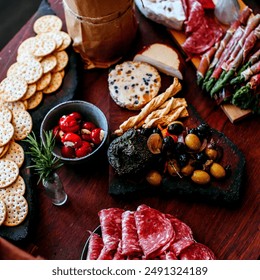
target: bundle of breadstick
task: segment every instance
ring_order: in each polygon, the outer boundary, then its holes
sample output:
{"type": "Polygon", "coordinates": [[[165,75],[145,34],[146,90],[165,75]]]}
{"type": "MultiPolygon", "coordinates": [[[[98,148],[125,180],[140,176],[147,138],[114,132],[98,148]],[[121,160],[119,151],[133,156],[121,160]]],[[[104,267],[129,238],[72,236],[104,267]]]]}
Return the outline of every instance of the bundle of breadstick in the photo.
{"type": "Polygon", "coordinates": [[[187,104],[185,98],[177,98],[173,97],[182,89],[182,87],[177,77],[175,77],[172,84],[166,89],[166,91],[160,94],[155,97],[148,103],[142,108],[139,114],[131,117],[121,124],[118,129],[114,131],[114,134],[118,136],[122,135],[124,132],[131,128],[138,128],[142,127],[144,128],[148,128],[160,125],[161,126],[167,126],[168,124],[181,117],[188,117],[187,104]]]}

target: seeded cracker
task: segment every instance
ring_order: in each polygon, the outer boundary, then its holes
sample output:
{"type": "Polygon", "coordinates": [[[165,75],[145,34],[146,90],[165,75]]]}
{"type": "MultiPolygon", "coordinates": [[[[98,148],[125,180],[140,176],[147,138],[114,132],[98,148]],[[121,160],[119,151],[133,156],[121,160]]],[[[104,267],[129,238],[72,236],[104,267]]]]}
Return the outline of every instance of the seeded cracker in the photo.
{"type": "Polygon", "coordinates": [[[7,213],[5,204],[3,200],[1,199],[1,195],[0,197],[0,226],[2,225],[6,218],[6,213],[7,213]]]}
{"type": "Polygon", "coordinates": [[[52,78],[50,83],[49,86],[46,87],[43,91],[44,94],[49,94],[54,92],[61,86],[62,82],[62,77],[60,73],[58,72],[54,72],[56,73],[52,73],[52,78]]]}
{"type": "Polygon", "coordinates": [[[16,163],[10,160],[2,159],[0,159],[0,171],[1,169],[0,176],[0,188],[5,188],[12,184],[14,182],[15,182],[19,175],[19,168],[16,163]]]}
{"type": "Polygon", "coordinates": [[[18,56],[23,53],[32,53],[32,52],[34,49],[34,45],[35,37],[29,37],[29,38],[23,41],[18,48],[17,52],[18,54],[18,56]]]}
{"type": "Polygon", "coordinates": [[[11,122],[12,117],[12,113],[11,110],[8,109],[5,105],[1,105],[0,110],[0,122],[11,122]]]}
{"type": "Polygon", "coordinates": [[[6,218],[3,224],[7,226],[16,226],[22,223],[26,217],[28,213],[28,204],[26,200],[22,195],[7,194],[2,196],[2,200],[3,200],[5,204],[7,209],[7,213],[6,218]]]}
{"type": "Polygon", "coordinates": [[[43,98],[43,93],[41,91],[37,91],[32,97],[27,100],[27,110],[30,110],[36,108],[41,102],[43,98]]]}
{"type": "MultiPolygon", "coordinates": [[[[17,101],[15,102],[8,102],[4,103],[5,106],[12,111],[17,110],[26,110],[24,103],[21,101],[17,101]]],[[[1,101],[0,104],[1,106],[1,101]]]]}
{"type": "Polygon", "coordinates": [[[41,62],[42,67],[43,69],[43,73],[47,73],[53,70],[54,68],[57,64],[57,60],[55,56],[51,54],[52,55],[49,55],[45,57],[44,58],[41,62]]]}
{"type": "Polygon", "coordinates": [[[37,91],[41,91],[49,85],[51,81],[52,74],[49,72],[45,74],[43,74],[43,75],[37,82],[36,87],[37,91]]]}
{"type": "Polygon", "coordinates": [[[65,51],[61,51],[59,52],[54,52],[53,55],[55,56],[57,60],[57,64],[53,70],[51,71],[56,72],[63,70],[67,65],[69,60],[68,55],[65,51]]]}
{"type": "Polygon", "coordinates": [[[67,33],[63,31],[58,32],[60,33],[63,38],[63,42],[61,46],[57,49],[57,51],[61,51],[66,49],[71,43],[71,38],[68,33],[67,33]]]}
{"type": "Polygon", "coordinates": [[[9,148],[10,142],[10,140],[7,144],[1,147],[0,148],[0,158],[2,158],[7,152],[9,148]]]}
{"type": "Polygon", "coordinates": [[[30,133],[32,129],[32,120],[31,116],[27,111],[23,110],[16,110],[14,111],[13,112],[13,116],[12,123],[14,127],[14,137],[13,135],[14,140],[18,140],[17,141],[25,139],[30,133]]]}
{"type": "Polygon", "coordinates": [[[57,49],[61,46],[63,42],[63,38],[59,31],[55,32],[49,32],[44,34],[47,34],[52,40],[53,38],[56,44],[56,49],[57,49]]]}
{"type": "Polygon", "coordinates": [[[29,84],[27,90],[25,94],[22,98],[21,100],[24,101],[22,100],[26,100],[32,96],[33,96],[36,91],[36,83],[32,84],[29,84]]]}
{"type": "Polygon", "coordinates": [[[9,186],[5,188],[0,189],[0,197],[6,194],[10,194],[23,195],[25,194],[26,186],[23,178],[19,175],[15,182],[9,186]]]}
{"type": "Polygon", "coordinates": [[[8,77],[3,80],[0,84],[0,93],[2,100],[4,100],[6,102],[12,102],[17,101],[23,97],[27,90],[28,85],[27,84],[25,80],[19,77],[15,76],[16,77],[8,77]]]}
{"type": "Polygon", "coordinates": [[[48,34],[42,33],[38,35],[35,38],[34,46],[33,55],[38,56],[45,56],[51,53],[55,50],[56,46],[55,40],[49,37],[48,34]]]}
{"type": "Polygon", "coordinates": [[[13,125],[9,122],[0,122],[0,145],[1,147],[7,144],[12,138],[14,134],[14,129],[13,125]]]}
{"type": "Polygon", "coordinates": [[[62,26],[62,22],[60,18],[54,15],[46,15],[37,19],[34,24],[33,27],[34,32],[38,34],[48,32],[61,30],[62,26]]]}
{"type": "Polygon", "coordinates": [[[6,159],[14,161],[18,166],[20,168],[22,165],[24,161],[24,151],[22,147],[17,143],[14,141],[10,141],[10,143],[9,148],[7,152],[2,158],[2,159],[6,159]]]}

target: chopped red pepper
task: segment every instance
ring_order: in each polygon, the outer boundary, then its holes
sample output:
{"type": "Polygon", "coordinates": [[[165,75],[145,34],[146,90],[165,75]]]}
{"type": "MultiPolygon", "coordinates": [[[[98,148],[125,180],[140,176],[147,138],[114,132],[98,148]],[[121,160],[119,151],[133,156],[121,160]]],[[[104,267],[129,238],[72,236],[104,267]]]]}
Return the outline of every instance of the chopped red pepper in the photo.
{"type": "Polygon", "coordinates": [[[68,115],[74,117],[79,123],[82,119],[82,115],[80,113],[76,112],[73,112],[68,115]]]}
{"type": "Polygon", "coordinates": [[[91,133],[91,138],[92,142],[96,145],[99,145],[102,141],[104,137],[104,130],[103,130],[100,128],[96,128],[92,130],[91,133]]]}
{"type": "Polygon", "coordinates": [[[76,157],[83,157],[89,154],[93,151],[93,149],[90,143],[86,141],[82,141],[82,143],[81,147],[80,147],[76,149],[75,150],[76,157]]]}
{"type": "Polygon", "coordinates": [[[75,150],[74,148],[67,146],[62,146],[61,149],[61,153],[63,157],[68,158],[74,158],[76,157],[75,150]]]}

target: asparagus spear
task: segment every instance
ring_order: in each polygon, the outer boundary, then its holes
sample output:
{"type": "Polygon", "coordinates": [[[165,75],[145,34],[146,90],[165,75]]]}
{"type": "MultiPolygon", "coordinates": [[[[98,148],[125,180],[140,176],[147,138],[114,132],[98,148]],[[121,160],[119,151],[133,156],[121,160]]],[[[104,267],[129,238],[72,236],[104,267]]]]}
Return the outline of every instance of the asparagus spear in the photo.
{"type": "Polygon", "coordinates": [[[230,83],[231,84],[233,85],[241,83],[246,81],[254,75],[260,73],[260,61],[257,62],[251,66],[250,65],[247,69],[240,73],[241,74],[231,80],[230,83]]]}
{"type": "Polygon", "coordinates": [[[260,24],[258,24],[257,28],[254,29],[250,34],[245,41],[244,45],[241,48],[238,54],[233,62],[229,65],[229,69],[228,70],[224,72],[223,78],[218,80],[213,87],[210,92],[211,96],[212,96],[218,92],[226,86],[229,81],[234,75],[236,71],[245,59],[247,55],[254,46],[257,40],[260,39],[260,24]]]}
{"type": "Polygon", "coordinates": [[[249,67],[256,63],[258,60],[259,62],[260,56],[260,49],[259,49],[249,58],[248,62],[243,65],[238,72],[238,76],[239,75],[245,70],[249,67]]]}
{"type": "Polygon", "coordinates": [[[235,93],[232,98],[231,103],[241,108],[242,109],[252,109],[254,113],[255,113],[259,114],[260,112],[259,102],[260,98],[259,99],[260,94],[257,94],[257,89],[259,88],[260,82],[260,73],[251,77],[250,81],[244,86],[238,89],[235,93]]]}

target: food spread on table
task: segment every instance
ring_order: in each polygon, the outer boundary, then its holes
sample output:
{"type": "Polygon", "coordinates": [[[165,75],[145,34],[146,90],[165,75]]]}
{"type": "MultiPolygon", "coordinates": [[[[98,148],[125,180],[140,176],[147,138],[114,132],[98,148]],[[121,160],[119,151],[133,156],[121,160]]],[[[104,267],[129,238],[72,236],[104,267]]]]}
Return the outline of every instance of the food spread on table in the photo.
{"type": "MultiPolygon", "coordinates": [[[[111,139],[106,152],[113,179],[120,177],[120,186],[148,184],[151,189],[159,190],[183,182],[179,191],[185,195],[184,187],[192,195],[197,192],[205,194],[209,189],[208,196],[224,198],[226,193],[234,195],[235,201],[240,195],[241,176],[245,164],[243,155],[230,140],[203,121],[196,117],[186,99],[181,96],[184,71],[178,53],[172,46],[159,42],[146,45],[131,58],[112,66],[107,76],[108,97],[121,109],[132,113],[111,134],[111,139]],[[171,84],[165,89],[163,75],[170,76],[171,84]]],[[[62,30],[62,20],[55,15],[45,15],[36,20],[32,26],[36,35],[25,39],[18,48],[16,62],[9,66],[6,76],[0,84],[0,226],[14,227],[23,223],[29,213],[27,201],[25,197],[26,185],[18,170],[23,166],[25,155],[23,148],[18,142],[25,139],[33,131],[32,118],[29,111],[36,109],[41,104],[44,94],[52,95],[61,87],[69,57],[65,49],[72,43],[69,35],[62,30]]],[[[210,15],[216,7],[212,1],[178,0],[165,1],[149,0],[135,0],[137,7],[144,16],[169,28],[185,32],[186,41],[181,46],[189,57],[200,56],[200,63],[197,70],[197,83],[219,103],[229,102],[243,109],[250,109],[254,113],[259,113],[259,27],[260,15],[252,15],[252,11],[247,6],[240,14],[237,20],[226,30],[210,15]]],[[[135,211],[113,208],[101,209],[98,213],[101,230],[92,232],[88,240],[87,260],[121,259],[125,260],[144,259],[173,260],[214,260],[217,256],[205,245],[195,241],[191,228],[171,214],[166,214],[142,203],[135,211]]],[[[67,115],[60,116],[58,122],[53,124],[53,134],[60,147],[62,156],[68,158],[79,158],[91,153],[102,142],[104,130],[75,111],[67,115]]],[[[129,194],[125,189],[120,194],[129,194]]]]}

